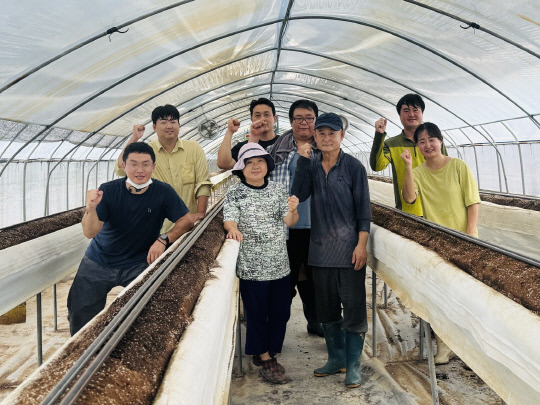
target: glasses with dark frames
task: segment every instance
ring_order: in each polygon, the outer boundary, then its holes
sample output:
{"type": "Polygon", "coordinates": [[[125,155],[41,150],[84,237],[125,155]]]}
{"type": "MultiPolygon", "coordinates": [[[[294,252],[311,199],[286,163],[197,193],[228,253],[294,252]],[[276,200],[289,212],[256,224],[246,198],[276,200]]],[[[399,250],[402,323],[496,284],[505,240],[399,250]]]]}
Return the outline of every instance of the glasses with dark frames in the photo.
{"type": "Polygon", "coordinates": [[[308,117],[304,118],[300,117],[296,117],[292,119],[294,120],[293,121],[298,124],[302,123],[304,121],[307,123],[312,123],[315,121],[315,117],[308,117]]]}

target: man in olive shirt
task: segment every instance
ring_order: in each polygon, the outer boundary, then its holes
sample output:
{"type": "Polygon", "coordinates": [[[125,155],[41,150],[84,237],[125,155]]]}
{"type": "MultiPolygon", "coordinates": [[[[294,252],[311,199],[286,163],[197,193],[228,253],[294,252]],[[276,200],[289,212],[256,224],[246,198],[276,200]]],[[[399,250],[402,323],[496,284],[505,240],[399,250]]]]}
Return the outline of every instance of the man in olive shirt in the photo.
{"type": "MultiPolygon", "coordinates": [[[[152,177],[171,185],[178,194],[190,211],[194,222],[203,218],[205,215],[211,190],[207,160],[202,148],[197,142],[188,140],[178,139],[179,129],[179,112],[176,107],[169,104],[154,109],[152,113],[153,128],[158,138],[148,143],[154,150],[156,157],[156,166],[152,177]]],[[[139,141],[143,136],[145,129],[144,125],[139,124],[133,126],[133,134],[128,141],[127,145],[139,141]]],[[[123,151],[115,162],[115,173],[119,176],[125,176],[125,172],[121,167],[123,151]]],[[[173,225],[166,219],[161,232],[167,232],[173,225]]]]}

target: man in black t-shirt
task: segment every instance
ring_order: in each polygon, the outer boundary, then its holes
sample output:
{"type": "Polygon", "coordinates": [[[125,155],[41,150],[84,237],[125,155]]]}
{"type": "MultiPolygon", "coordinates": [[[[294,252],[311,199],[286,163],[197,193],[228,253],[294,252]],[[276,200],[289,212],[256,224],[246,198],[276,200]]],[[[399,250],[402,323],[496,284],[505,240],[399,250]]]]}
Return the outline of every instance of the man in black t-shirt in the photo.
{"type": "Polygon", "coordinates": [[[72,336],[104,308],[108,292],[117,285],[126,286],[165,251],[168,243],[172,243],[194,226],[186,206],[171,186],[158,180],[151,178],[155,165],[155,155],[152,147],[142,142],[136,142],[127,146],[124,152],[122,167],[125,171],[126,177],[102,184],[99,189],[89,190],[87,194],[87,203],[82,222],[83,233],[88,238],[93,238],[82,260],[70,290],[67,303],[69,315],[70,331],[72,336]],[[166,233],[159,235],[165,217],[176,224],[166,233]]]}
{"type": "MultiPolygon", "coordinates": [[[[274,144],[278,137],[274,132],[274,125],[277,121],[275,106],[271,101],[265,98],[260,98],[257,100],[253,100],[250,104],[250,110],[252,122],[252,127],[263,129],[261,135],[256,138],[251,133],[249,142],[257,142],[265,149],[269,146],[274,144]]],[[[238,153],[241,147],[249,141],[247,140],[237,143],[231,150],[231,143],[233,134],[238,131],[240,125],[240,121],[234,118],[229,120],[228,127],[218,151],[218,155],[217,164],[219,168],[227,170],[232,168],[235,164],[238,158],[238,153]]]]}

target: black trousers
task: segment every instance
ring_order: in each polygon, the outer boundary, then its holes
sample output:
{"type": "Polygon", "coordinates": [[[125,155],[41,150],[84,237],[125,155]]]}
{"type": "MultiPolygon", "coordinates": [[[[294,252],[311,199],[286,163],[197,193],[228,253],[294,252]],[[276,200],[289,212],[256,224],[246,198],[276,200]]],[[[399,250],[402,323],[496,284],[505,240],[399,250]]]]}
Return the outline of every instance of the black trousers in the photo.
{"type": "Polygon", "coordinates": [[[81,262],[76,275],[69,292],[67,301],[68,313],[68,317],[70,324],[70,332],[72,336],[78,331],[105,307],[107,295],[114,287],[119,286],[125,287],[148,267],[147,263],[140,264],[127,269],[119,269],[104,267],[84,256],[81,262]]]}
{"type": "Polygon", "coordinates": [[[273,353],[281,353],[286,331],[286,325],[290,317],[290,300],[287,288],[289,284],[289,276],[280,279],[268,281],[257,281],[240,279],[240,291],[245,310],[246,320],[246,334],[245,353],[248,355],[258,355],[266,352],[273,353]]]}
{"type": "Polygon", "coordinates": [[[312,270],[308,263],[308,258],[310,239],[310,229],[289,229],[289,238],[287,241],[287,249],[291,272],[290,277],[290,291],[292,300],[296,294],[297,288],[303,304],[303,309],[306,320],[310,323],[317,323],[317,316],[315,296],[315,291],[313,283],[312,270]],[[298,281],[299,277],[301,266],[303,265],[307,280],[298,281]]]}
{"type": "Polygon", "coordinates": [[[317,301],[319,305],[318,308],[318,319],[323,323],[332,323],[338,321],[343,320],[342,327],[346,332],[360,333],[364,333],[368,330],[365,287],[366,265],[361,270],[355,270],[352,268],[335,268],[313,267],[313,274],[317,301]]]}

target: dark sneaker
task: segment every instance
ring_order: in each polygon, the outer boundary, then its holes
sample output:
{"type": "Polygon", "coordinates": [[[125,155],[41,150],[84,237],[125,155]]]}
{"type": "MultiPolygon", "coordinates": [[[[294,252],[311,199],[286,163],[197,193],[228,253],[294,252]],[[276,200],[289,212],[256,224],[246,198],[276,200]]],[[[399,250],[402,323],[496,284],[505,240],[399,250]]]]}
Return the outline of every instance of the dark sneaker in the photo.
{"type": "Polygon", "coordinates": [[[317,322],[308,322],[307,326],[307,330],[308,334],[316,335],[320,337],[324,337],[324,332],[322,326],[322,324],[317,322]]]}
{"type": "Polygon", "coordinates": [[[293,381],[285,374],[283,366],[280,365],[275,358],[271,358],[270,360],[262,361],[262,368],[260,372],[261,376],[265,378],[268,381],[274,384],[285,384],[291,381],[293,381]]]}
{"type": "MultiPolygon", "coordinates": [[[[262,361],[260,355],[253,355],[252,358],[252,362],[255,366],[259,367],[262,366],[262,361]]],[[[278,367],[282,373],[285,373],[285,370],[283,366],[279,363],[277,363],[278,365],[278,367]]],[[[275,354],[270,354],[273,359],[275,356],[275,354]]]]}

